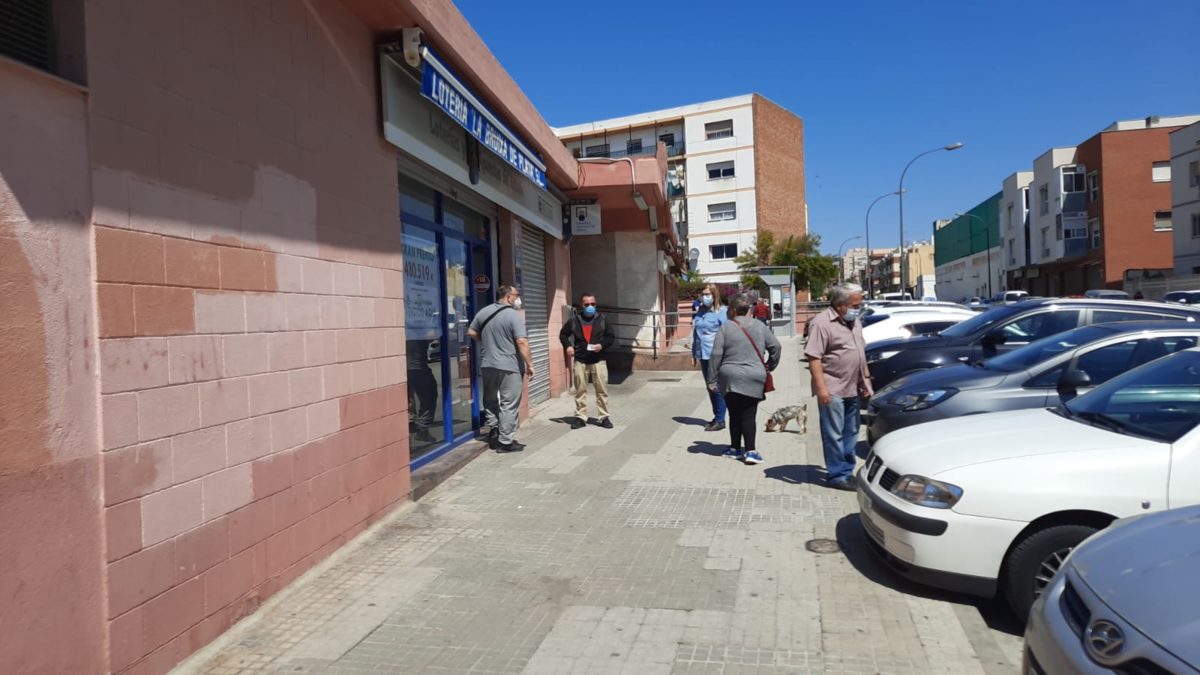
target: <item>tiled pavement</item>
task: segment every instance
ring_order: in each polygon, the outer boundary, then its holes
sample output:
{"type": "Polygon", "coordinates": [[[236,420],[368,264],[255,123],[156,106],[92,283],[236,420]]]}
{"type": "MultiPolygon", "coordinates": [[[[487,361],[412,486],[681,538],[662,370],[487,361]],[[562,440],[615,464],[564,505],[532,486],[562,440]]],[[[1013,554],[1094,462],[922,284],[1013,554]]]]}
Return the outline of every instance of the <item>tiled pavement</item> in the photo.
{"type": "MultiPolygon", "coordinates": [[[[615,429],[574,430],[553,420],[572,411],[570,396],[550,403],[519,435],[531,447],[521,455],[484,454],[416,504],[387,519],[178,669],[186,673],[594,673],[670,674],[815,673],[1016,673],[1021,645],[1012,620],[995,605],[912,587],[887,572],[866,548],[852,493],[832,492],[816,484],[821,458],[814,406],[810,411],[809,433],[759,434],[766,462],[753,468],[719,457],[725,433],[705,433],[700,426],[710,411],[697,373],[641,373],[611,387],[615,429]],[[838,541],[841,552],[813,554],[804,545],[815,537],[838,541]]],[[[799,345],[785,342],[784,357],[767,409],[808,399],[807,373],[798,361],[799,345]]]]}

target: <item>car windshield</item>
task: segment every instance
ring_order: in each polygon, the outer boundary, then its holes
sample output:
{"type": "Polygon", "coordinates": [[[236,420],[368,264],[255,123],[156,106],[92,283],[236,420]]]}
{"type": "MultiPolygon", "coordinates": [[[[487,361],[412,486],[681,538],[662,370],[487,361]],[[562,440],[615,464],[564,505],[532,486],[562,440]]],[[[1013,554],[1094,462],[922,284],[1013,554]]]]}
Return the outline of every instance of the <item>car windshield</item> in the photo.
{"type": "Polygon", "coordinates": [[[941,337],[963,337],[971,335],[1011,316],[1021,310],[1014,307],[1005,306],[992,308],[985,311],[940,332],[941,337]]]}
{"type": "Polygon", "coordinates": [[[1006,372],[1014,372],[1028,369],[1053,357],[1114,333],[1111,329],[1098,326],[1091,326],[1076,329],[1044,338],[995,357],[984,362],[983,366],[988,369],[1006,372]]]}
{"type": "Polygon", "coordinates": [[[1200,350],[1190,350],[1154,361],[1119,376],[1061,406],[1062,413],[1072,419],[1116,432],[1172,444],[1200,423],[1200,350]]]}

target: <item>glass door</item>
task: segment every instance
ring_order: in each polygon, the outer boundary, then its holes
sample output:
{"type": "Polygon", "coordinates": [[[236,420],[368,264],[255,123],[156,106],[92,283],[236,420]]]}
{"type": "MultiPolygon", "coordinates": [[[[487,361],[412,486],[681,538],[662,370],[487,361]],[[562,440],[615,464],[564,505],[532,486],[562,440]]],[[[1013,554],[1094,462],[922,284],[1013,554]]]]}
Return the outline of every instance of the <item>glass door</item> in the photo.
{"type": "Polygon", "coordinates": [[[442,311],[438,237],[434,232],[405,223],[402,232],[405,261],[405,314],[406,354],[410,420],[410,460],[424,454],[446,442],[442,396],[444,376],[442,365],[442,311]]]}
{"type": "Polygon", "coordinates": [[[451,421],[451,438],[457,438],[472,431],[474,427],[474,390],[472,346],[466,332],[473,314],[469,292],[471,287],[468,253],[469,247],[466,242],[446,237],[445,242],[446,316],[445,329],[447,351],[446,381],[449,395],[447,419],[451,421]]]}

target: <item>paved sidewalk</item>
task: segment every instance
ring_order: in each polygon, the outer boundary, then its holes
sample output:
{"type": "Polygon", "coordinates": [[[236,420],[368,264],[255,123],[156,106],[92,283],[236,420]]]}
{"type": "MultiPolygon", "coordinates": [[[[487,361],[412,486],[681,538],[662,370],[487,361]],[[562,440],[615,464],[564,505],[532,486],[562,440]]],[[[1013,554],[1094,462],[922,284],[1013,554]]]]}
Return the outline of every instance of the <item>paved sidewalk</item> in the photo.
{"type": "MultiPolygon", "coordinates": [[[[615,429],[572,430],[554,419],[573,413],[570,395],[552,402],[519,435],[531,447],[519,455],[484,454],[415,505],[386,520],[178,669],[187,673],[299,672],[356,673],[627,673],[639,675],[709,673],[1017,673],[1021,644],[1011,619],[992,604],[915,588],[894,577],[873,558],[858,524],[854,495],[819,486],[821,459],[815,404],[810,405],[808,436],[793,431],[759,435],[766,463],[752,467],[719,457],[728,434],[702,431],[710,412],[698,373],[640,373],[611,388],[615,429]],[[812,554],[805,543],[820,538],[838,541],[841,552],[812,554]]],[[[777,386],[761,413],[811,398],[797,342],[785,342],[777,386]]]]}

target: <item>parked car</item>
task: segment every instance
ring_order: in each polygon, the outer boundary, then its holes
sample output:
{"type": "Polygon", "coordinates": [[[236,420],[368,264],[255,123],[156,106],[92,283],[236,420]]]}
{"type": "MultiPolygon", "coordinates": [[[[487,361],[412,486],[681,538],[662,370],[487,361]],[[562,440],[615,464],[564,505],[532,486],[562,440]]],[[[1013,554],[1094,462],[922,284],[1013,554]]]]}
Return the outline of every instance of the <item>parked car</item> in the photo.
{"type": "Polygon", "coordinates": [[[1164,295],[1163,302],[1193,305],[1200,304],[1200,290],[1194,290],[1190,291],[1173,291],[1164,295]]]}
{"type": "Polygon", "coordinates": [[[1019,290],[999,292],[992,299],[992,304],[1007,304],[1017,302],[1029,295],[1027,291],[1019,290]]]}
{"type": "Polygon", "coordinates": [[[863,326],[863,336],[867,345],[884,340],[934,334],[969,318],[976,314],[968,310],[929,310],[897,308],[897,311],[871,315],[861,319],[863,326]]]}
{"type": "Polygon", "coordinates": [[[902,375],[958,363],[982,360],[1029,343],[1079,326],[1118,321],[1166,319],[1184,319],[1194,321],[1200,318],[1200,309],[1177,305],[1132,301],[1054,299],[1041,301],[1029,301],[991,308],[978,315],[944,330],[936,336],[882,341],[869,346],[866,354],[876,392],[902,375]]]}
{"type": "Polygon", "coordinates": [[[985,596],[1002,595],[1022,619],[1074,547],[1118,518],[1200,503],[1200,349],[1191,349],[1145,364],[1055,408],[1001,412],[934,422],[897,431],[878,441],[857,477],[861,522],[878,552],[904,576],[924,584],[985,596]]]}
{"type": "Polygon", "coordinates": [[[994,358],[972,364],[962,364],[914,373],[896,380],[877,392],[871,400],[865,417],[869,420],[868,441],[872,443],[895,430],[926,422],[988,412],[1051,407],[1146,362],[1200,345],[1200,323],[1165,321],[1144,321],[1101,324],[1082,327],[1042,339],[994,358]]]}
{"type": "Polygon", "coordinates": [[[1023,673],[1200,673],[1200,617],[1193,602],[1200,597],[1200,576],[1196,572],[1197,543],[1200,539],[1200,507],[1188,507],[1120,520],[1078,546],[1035,603],[1025,633],[1023,673]]]}
{"type": "Polygon", "coordinates": [[[1130,299],[1131,296],[1126,292],[1121,290],[1103,289],[1086,290],[1082,297],[1097,299],[1130,299]]]}

